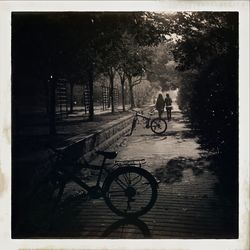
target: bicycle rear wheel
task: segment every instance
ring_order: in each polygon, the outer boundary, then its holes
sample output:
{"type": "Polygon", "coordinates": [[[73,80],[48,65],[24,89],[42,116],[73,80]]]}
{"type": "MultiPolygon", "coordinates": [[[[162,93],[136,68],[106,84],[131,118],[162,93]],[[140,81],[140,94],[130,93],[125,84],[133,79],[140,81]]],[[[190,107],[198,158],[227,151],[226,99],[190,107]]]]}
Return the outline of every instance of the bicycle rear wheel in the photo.
{"type": "Polygon", "coordinates": [[[143,169],[136,167],[129,166],[127,167],[122,167],[114,171],[104,184],[104,196],[107,206],[115,213],[120,216],[129,217],[138,217],[148,212],[154,205],[156,201],[157,197],[157,183],[154,177],[147,171],[143,169]]]}
{"type": "Polygon", "coordinates": [[[156,118],[152,120],[151,125],[151,130],[156,134],[160,134],[164,133],[167,129],[167,124],[165,120],[160,118],[156,118]]]}

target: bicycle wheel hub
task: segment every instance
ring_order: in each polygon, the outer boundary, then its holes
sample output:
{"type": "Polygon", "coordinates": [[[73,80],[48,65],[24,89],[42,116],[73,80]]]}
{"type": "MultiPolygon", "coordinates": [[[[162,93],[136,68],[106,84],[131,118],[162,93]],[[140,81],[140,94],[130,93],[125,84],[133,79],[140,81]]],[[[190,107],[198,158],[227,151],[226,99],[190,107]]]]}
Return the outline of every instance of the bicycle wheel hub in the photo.
{"type": "Polygon", "coordinates": [[[132,187],[128,187],[125,191],[125,195],[128,197],[134,197],[136,194],[136,190],[132,187]]]}

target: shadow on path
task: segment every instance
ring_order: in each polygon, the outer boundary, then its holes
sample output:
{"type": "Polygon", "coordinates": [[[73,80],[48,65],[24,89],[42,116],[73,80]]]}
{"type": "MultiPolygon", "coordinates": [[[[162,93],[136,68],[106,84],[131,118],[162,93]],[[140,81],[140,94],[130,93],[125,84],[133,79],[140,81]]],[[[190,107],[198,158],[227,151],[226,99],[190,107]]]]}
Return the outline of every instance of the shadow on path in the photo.
{"type": "Polygon", "coordinates": [[[151,238],[151,234],[149,229],[147,225],[141,220],[137,218],[127,218],[116,221],[112,224],[105,230],[101,236],[101,238],[111,238],[116,237],[123,238],[122,236],[126,234],[128,233],[126,232],[132,228],[138,233],[138,238],[151,238]]]}
{"type": "Polygon", "coordinates": [[[193,173],[195,176],[200,175],[204,172],[205,169],[208,169],[210,162],[206,159],[208,158],[204,157],[197,159],[187,158],[183,157],[180,157],[169,160],[165,167],[162,167],[155,170],[155,176],[163,183],[171,184],[175,182],[179,182],[182,181],[183,173],[184,169],[192,169],[193,173]]]}

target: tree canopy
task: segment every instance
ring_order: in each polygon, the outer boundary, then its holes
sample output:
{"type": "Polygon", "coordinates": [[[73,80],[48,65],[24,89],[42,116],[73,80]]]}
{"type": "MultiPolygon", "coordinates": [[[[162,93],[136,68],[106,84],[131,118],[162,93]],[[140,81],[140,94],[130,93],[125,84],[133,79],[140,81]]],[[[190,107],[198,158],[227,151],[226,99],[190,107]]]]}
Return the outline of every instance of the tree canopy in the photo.
{"type": "Polygon", "coordinates": [[[145,58],[141,52],[143,46],[155,46],[165,38],[161,31],[163,26],[156,22],[151,13],[143,12],[118,12],[114,13],[104,12],[87,12],[81,13],[61,12],[55,13],[51,12],[49,13],[13,13],[12,24],[12,29],[13,41],[12,45],[13,59],[13,72],[15,83],[19,93],[28,88],[24,87],[27,82],[27,77],[34,79],[39,79],[44,82],[52,76],[56,78],[65,78],[71,81],[84,83],[93,86],[93,81],[98,74],[106,74],[112,79],[110,72],[113,76],[116,71],[122,68],[128,73],[133,76],[142,75],[145,66],[143,61],[145,58]],[[126,35],[132,39],[133,47],[129,39],[125,39],[126,35]]]}
{"type": "Polygon", "coordinates": [[[179,100],[181,107],[187,111],[194,128],[201,131],[201,139],[209,149],[221,152],[230,149],[230,145],[237,142],[238,102],[238,14],[233,12],[190,12],[164,13],[143,12],[111,13],[107,12],[63,13],[13,13],[12,26],[12,68],[14,83],[14,91],[21,93],[27,90],[25,80],[29,78],[39,79],[45,82],[51,75],[68,79],[75,82],[82,82],[93,87],[93,82],[98,74],[109,75],[111,87],[116,72],[123,76],[121,84],[127,78],[131,87],[131,101],[133,101],[133,87],[145,76],[152,82],[158,82],[163,91],[173,87],[180,87],[179,100]]]}
{"type": "Polygon", "coordinates": [[[201,145],[206,149],[215,152],[219,160],[218,165],[222,183],[235,194],[232,198],[237,198],[238,164],[238,91],[238,13],[234,12],[199,12],[183,13],[176,14],[172,28],[178,38],[176,41],[176,48],[173,52],[175,59],[178,64],[177,69],[182,72],[182,79],[179,92],[179,104],[182,109],[190,119],[192,127],[199,136],[201,145]]]}

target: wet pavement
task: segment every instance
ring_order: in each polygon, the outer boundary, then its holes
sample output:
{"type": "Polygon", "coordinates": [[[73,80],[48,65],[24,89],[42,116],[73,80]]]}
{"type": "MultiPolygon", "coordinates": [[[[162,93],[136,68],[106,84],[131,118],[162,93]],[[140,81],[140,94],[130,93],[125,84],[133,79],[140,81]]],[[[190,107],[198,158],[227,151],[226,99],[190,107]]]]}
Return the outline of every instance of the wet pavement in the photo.
{"type": "Polygon", "coordinates": [[[179,112],[174,112],[172,121],[168,122],[168,129],[163,135],[157,136],[149,129],[144,129],[139,123],[132,136],[123,136],[111,149],[118,150],[118,156],[116,160],[145,159],[147,163],[146,169],[160,180],[158,192],[158,198],[153,208],[147,213],[137,219],[127,220],[114,214],[107,206],[102,198],[94,200],[86,200],[83,192],[76,186],[72,184],[68,184],[61,206],[57,211],[49,228],[45,224],[32,233],[33,238],[113,238],[134,239],[139,238],[172,239],[205,239],[236,238],[235,231],[232,219],[232,209],[231,204],[225,203],[215,192],[219,182],[215,174],[209,169],[208,153],[202,150],[196,139],[192,134],[187,126],[187,122],[179,112]]]}

